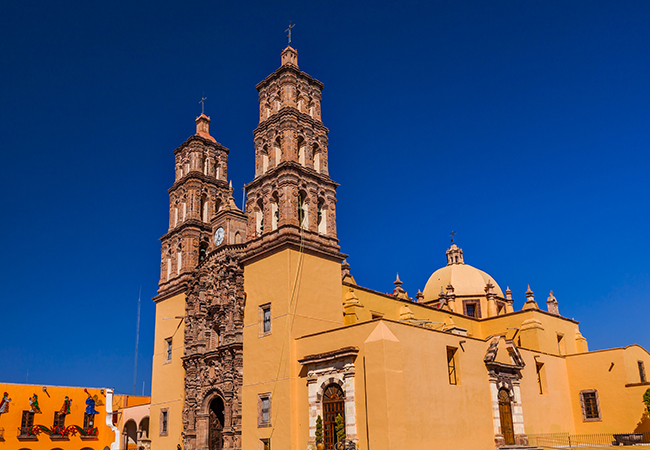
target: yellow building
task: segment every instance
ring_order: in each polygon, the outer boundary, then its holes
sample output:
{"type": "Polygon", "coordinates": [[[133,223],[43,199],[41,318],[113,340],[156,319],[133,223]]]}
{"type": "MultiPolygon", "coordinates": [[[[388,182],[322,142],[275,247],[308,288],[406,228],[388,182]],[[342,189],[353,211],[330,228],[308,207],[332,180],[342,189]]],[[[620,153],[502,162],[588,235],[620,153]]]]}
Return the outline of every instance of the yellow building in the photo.
{"type": "Polygon", "coordinates": [[[150,398],[114,395],[113,390],[109,389],[40,385],[0,383],[0,392],[2,396],[0,403],[0,449],[15,450],[19,449],[28,450],[80,450],[118,450],[120,443],[119,419],[124,408],[138,404],[147,404],[150,398]]]}
{"type": "Polygon", "coordinates": [[[227,178],[228,151],[209,134],[210,119],[203,114],[196,119],[197,131],[175,153],[175,181],[170,190],[169,232],[162,238],[160,290],[156,300],[155,354],[153,359],[151,448],[155,449],[316,449],[321,435],[327,449],[344,437],[347,447],[376,450],[433,448],[488,449],[510,445],[534,445],[579,436],[602,440],[650,439],[650,435],[616,436],[621,434],[650,432],[650,423],[641,397],[650,386],[645,373],[650,354],[638,345],[590,353],[576,321],[560,316],[558,301],[550,294],[542,311],[529,287],[523,309],[515,311],[513,296],[486,273],[465,263],[463,251],[453,243],[446,253],[447,264],[433,273],[421,292],[410,298],[397,277],[393,294],[384,294],[357,284],[339,247],[336,232],[336,183],[328,176],[328,132],[320,117],[322,83],[298,69],[298,52],[289,46],[281,53],[281,67],[257,85],[260,104],[259,124],[254,131],[255,177],[246,187],[245,213],[236,207],[227,178]]]}

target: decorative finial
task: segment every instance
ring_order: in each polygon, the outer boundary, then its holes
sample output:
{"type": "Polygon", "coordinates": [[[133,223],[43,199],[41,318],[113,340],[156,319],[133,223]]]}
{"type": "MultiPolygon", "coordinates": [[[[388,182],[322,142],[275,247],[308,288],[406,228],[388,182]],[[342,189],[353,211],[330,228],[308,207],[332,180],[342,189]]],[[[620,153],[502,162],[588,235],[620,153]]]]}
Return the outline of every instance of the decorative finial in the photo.
{"type": "Polygon", "coordinates": [[[207,97],[203,96],[205,95],[203,93],[201,101],[198,103],[201,103],[202,107],[202,114],[204,114],[204,103],[206,99],[207,101],[207,97]]]}
{"type": "Polygon", "coordinates": [[[553,294],[553,292],[551,289],[549,296],[547,300],[547,308],[548,312],[557,315],[559,315],[559,305],[557,300],[553,294]]]}
{"type": "Polygon", "coordinates": [[[287,32],[288,45],[290,46],[291,44],[291,38],[292,28],[296,27],[295,26],[295,24],[292,24],[290,20],[290,24],[289,27],[284,31],[287,32]]]}
{"type": "Polygon", "coordinates": [[[397,272],[396,276],[396,280],[394,282],[395,286],[399,288],[404,283],[400,280],[399,275],[397,272]]]}
{"type": "Polygon", "coordinates": [[[452,245],[454,242],[454,240],[456,233],[457,232],[453,231],[450,233],[451,241],[452,245]]]}

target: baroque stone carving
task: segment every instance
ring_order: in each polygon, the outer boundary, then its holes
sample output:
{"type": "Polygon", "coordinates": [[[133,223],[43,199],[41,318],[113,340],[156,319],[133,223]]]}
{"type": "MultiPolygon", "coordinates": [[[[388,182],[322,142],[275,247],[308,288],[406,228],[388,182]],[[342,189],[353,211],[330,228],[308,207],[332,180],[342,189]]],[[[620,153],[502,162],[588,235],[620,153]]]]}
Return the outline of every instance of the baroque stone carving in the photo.
{"type": "Polygon", "coordinates": [[[211,253],[197,269],[187,291],[184,367],[186,372],[185,385],[185,400],[183,412],[184,450],[207,449],[209,438],[210,403],[218,396],[224,403],[224,420],[222,432],[224,449],[239,449],[241,432],[241,400],[243,356],[242,340],[244,302],[243,269],[239,261],[242,250],[225,247],[211,253]]]}

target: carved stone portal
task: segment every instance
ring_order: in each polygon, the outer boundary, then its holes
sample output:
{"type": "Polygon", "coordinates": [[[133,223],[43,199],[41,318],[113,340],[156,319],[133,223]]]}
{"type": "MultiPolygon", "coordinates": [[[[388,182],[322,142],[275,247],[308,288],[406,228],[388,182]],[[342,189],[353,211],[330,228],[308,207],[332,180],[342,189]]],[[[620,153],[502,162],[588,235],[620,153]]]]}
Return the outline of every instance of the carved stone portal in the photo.
{"type": "Polygon", "coordinates": [[[243,311],[245,299],[243,287],[243,269],[239,261],[242,249],[225,246],[209,254],[204,262],[197,269],[187,291],[186,310],[185,351],[183,362],[186,374],[185,381],[185,400],[183,412],[184,450],[202,450],[241,449],[241,400],[243,353],[243,311]]]}

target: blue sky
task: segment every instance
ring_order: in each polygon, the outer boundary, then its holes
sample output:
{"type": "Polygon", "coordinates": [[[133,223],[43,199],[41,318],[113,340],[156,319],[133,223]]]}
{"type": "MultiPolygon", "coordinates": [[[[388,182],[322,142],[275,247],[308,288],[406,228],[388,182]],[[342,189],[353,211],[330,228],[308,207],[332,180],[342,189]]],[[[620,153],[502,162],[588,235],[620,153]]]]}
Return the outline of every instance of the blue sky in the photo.
{"type": "Polygon", "coordinates": [[[322,115],[330,131],[330,175],[339,183],[337,211],[339,240],[359,284],[388,293],[397,272],[412,296],[444,262],[450,232],[455,229],[467,263],[491,273],[503,289],[509,285],[520,309],[529,282],[541,306],[552,288],[564,315],[578,320],[592,350],[630,344],[650,345],[646,314],[650,298],[649,223],[650,64],[648,56],[650,3],[643,1],[611,2],[330,1],[326,2],[63,2],[25,1],[0,4],[0,132],[3,162],[0,277],[3,333],[0,349],[0,381],[114,387],[120,392],[132,392],[137,299],[142,288],[142,314],[137,393],[150,388],[156,286],[159,274],[160,238],[168,229],[168,189],[173,181],[173,150],[192,134],[204,92],[213,136],[230,150],[229,175],[237,191],[254,176],[252,132],[258,119],[256,84],[278,67],[289,21],[294,21],[293,39],[301,68],[324,83],[322,115]]]}

